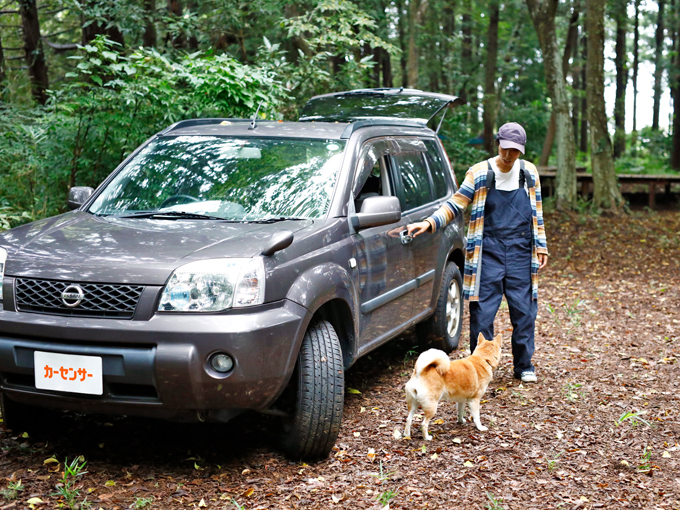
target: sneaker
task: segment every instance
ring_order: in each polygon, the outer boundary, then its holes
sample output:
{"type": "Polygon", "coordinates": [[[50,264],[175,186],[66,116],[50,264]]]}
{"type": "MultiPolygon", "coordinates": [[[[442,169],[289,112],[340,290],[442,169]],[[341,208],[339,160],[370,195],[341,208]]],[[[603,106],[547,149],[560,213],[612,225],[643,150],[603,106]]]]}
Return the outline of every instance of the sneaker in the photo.
{"type": "Polygon", "coordinates": [[[523,373],[522,371],[520,378],[522,382],[537,382],[537,378],[535,372],[533,371],[524,371],[523,373]]]}

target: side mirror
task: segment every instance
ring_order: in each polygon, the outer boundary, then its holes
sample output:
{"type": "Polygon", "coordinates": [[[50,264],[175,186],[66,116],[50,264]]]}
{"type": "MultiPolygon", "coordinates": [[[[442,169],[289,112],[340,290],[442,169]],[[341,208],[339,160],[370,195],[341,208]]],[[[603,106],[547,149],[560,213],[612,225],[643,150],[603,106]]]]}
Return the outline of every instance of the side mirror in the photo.
{"type": "Polygon", "coordinates": [[[351,216],[350,219],[354,228],[359,229],[385,225],[398,222],[401,218],[401,209],[398,197],[375,196],[373,197],[367,197],[362,204],[361,211],[351,216]]]}
{"type": "Polygon", "coordinates": [[[68,200],[68,209],[73,210],[78,208],[84,204],[90,197],[94,191],[92,187],[73,187],[69,189],[68,200]]]}

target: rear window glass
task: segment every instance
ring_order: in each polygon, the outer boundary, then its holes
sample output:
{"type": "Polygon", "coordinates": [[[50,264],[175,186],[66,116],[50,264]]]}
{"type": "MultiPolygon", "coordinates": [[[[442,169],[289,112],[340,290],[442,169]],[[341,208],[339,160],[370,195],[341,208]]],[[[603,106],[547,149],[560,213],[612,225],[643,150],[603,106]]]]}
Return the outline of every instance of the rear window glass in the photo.
{"type": "Polygon", "coordinates": [[[435,196],[437,199],[445,197],[448,193],[448,186],[446,176],[445,177],[446,168],[439,152],[435,141],[431,140],[425,140],[424,142],[427,148],[426,156],[434,184],[434,188],[435,196]]]}
{"type": "Polygon", "coordinates": [[[428,203],[432,201],[431,194],[429,176],[421,152],[407,152],[393,156],[403,184],[404,191],[401,206],[403,211],[407,211],[428,203]]]}

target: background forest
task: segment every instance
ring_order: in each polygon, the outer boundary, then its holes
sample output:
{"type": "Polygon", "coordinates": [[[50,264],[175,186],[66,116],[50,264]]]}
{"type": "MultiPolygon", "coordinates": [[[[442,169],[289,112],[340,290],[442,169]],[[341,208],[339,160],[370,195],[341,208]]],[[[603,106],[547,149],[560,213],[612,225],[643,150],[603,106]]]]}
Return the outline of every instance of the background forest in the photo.
{"type": "Polygon", "coordinates": [[[269,0],[0,0],[0,226],[8,226],[65,211],[67,190],[73,185],[97,186],[139,143],[176,120],[201,116],[252,117],[259,105],[262,117],[294,120],[302,104],[314,94],[364,87],[410,87],[462,96],[469,104],[448,115],[440,135],[459,175],[493,148],[493,135],[498,126],[509,120],[521,122],[529,134],[526,158],[542,165],[557,165],[557,206],[566,209],[577,207],[575,169],[579,165],[593,172],[596,208],[620,209],[623,204],[614,172],[662,173],[680,171],[680,0],[571,0],[507,0],[362,0],[275,1],[269,0]],[[654,99],[652,125],[642,127],[636,117],[637,108],[626,108],[626,92],[654,99]],[[604,82],[616,87],[614,118],[608,120],[604,104],[604,82]],[[670,120],[660,118],[662,99],[670,89],[670,120]],[[640,81],[638,71],[643,64],[653,69],[653,80],[640,81]],[[605,60],[614,60],[614,72],[604,75],[605,60]]]}

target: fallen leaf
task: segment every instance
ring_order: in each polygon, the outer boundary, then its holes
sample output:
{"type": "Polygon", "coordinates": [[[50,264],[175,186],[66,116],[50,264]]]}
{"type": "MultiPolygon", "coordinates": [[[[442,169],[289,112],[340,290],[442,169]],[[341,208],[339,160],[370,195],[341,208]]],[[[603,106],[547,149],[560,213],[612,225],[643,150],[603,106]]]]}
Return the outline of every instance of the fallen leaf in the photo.
{"type": "Polygon", "coordinates": [[[454,437],[453,442],[457,444],[461,444],[462,442],[463,441],[459,438],[455,438],[454,437]]]}
{"type": "Polygon", "coordinates": [[[432,422],[433,424],[440,425],[444,423],[444,420],[442,419],[437,419],[432,422]]]}
{"type": "Polygon", "coordinates": [[[254,488],[251,487],[242,494],[243,497],[250,497],[254,492],[254,488]]]}
{"type": "Polygon", "coordinates": [[[438,458],[438,454],[436,453],[435,453],[429,458],[433,459],[433,460],[438,458]]]}
{"type": "Polygon", "coordinates": [[[375,449],[369,447],[367,456],[368,458],[371,462],[375,460],[376,455],[375,453],[375,449]]]}
{"type": "Polygon", "coordinates": [[[59,464],[59,462],[56,458],[52,457],[49,458],[44,460],[43,464],[47,465],[45,464],[55,463],[59,464]]]}
{"type": "Polygon", "coordinates": [[[32,497],[34,498],[31,498],[26,502],[29,506],[30,509],[34,509],[36,504],[42,504],[43,502],[40,498],[36,497],[32,497]]]}
{"type": "Polygon", "coordinates": [[[402,438],[402,434],[399,428],[397,427],[395,427],[393,434],[394,439],[397,440],[401,439],[402,438]]]}
{"type": "Polygon", "coordinates": [[[202,498],[198,505],[199,508],[203,507],[207,507],[207,505],[204,499],[202,498]]]}
{"type": "Polygon", "coordinates": [[[361,435],[361,433],[359,432],[355,432],[353,433],[354,437],[360,437],[361,435]]]}
{"type": "Polygon", "coordinates": [[[664,451],[662,455],[663,458],[670,458],[671,456],[669,452],[668,451],[664,451]]]}
{"type": "Polygon", "coordinates": [[[107,487],[112,487],[116,485],[116,482],[112,480],[107,480],[104,485],[107,487]]]}
{"type": "Polygon", "coordinates": [[[347,388],[347,393],[354,394],[361,394],[361,392],[360,391],[353,388],[347,388]]]}
{"type": "Polygon", "coordinates": [[[466,461],[464,464],[464,466],[468,467],[472,467],[475,465],[470,461],[466,461]]]}

